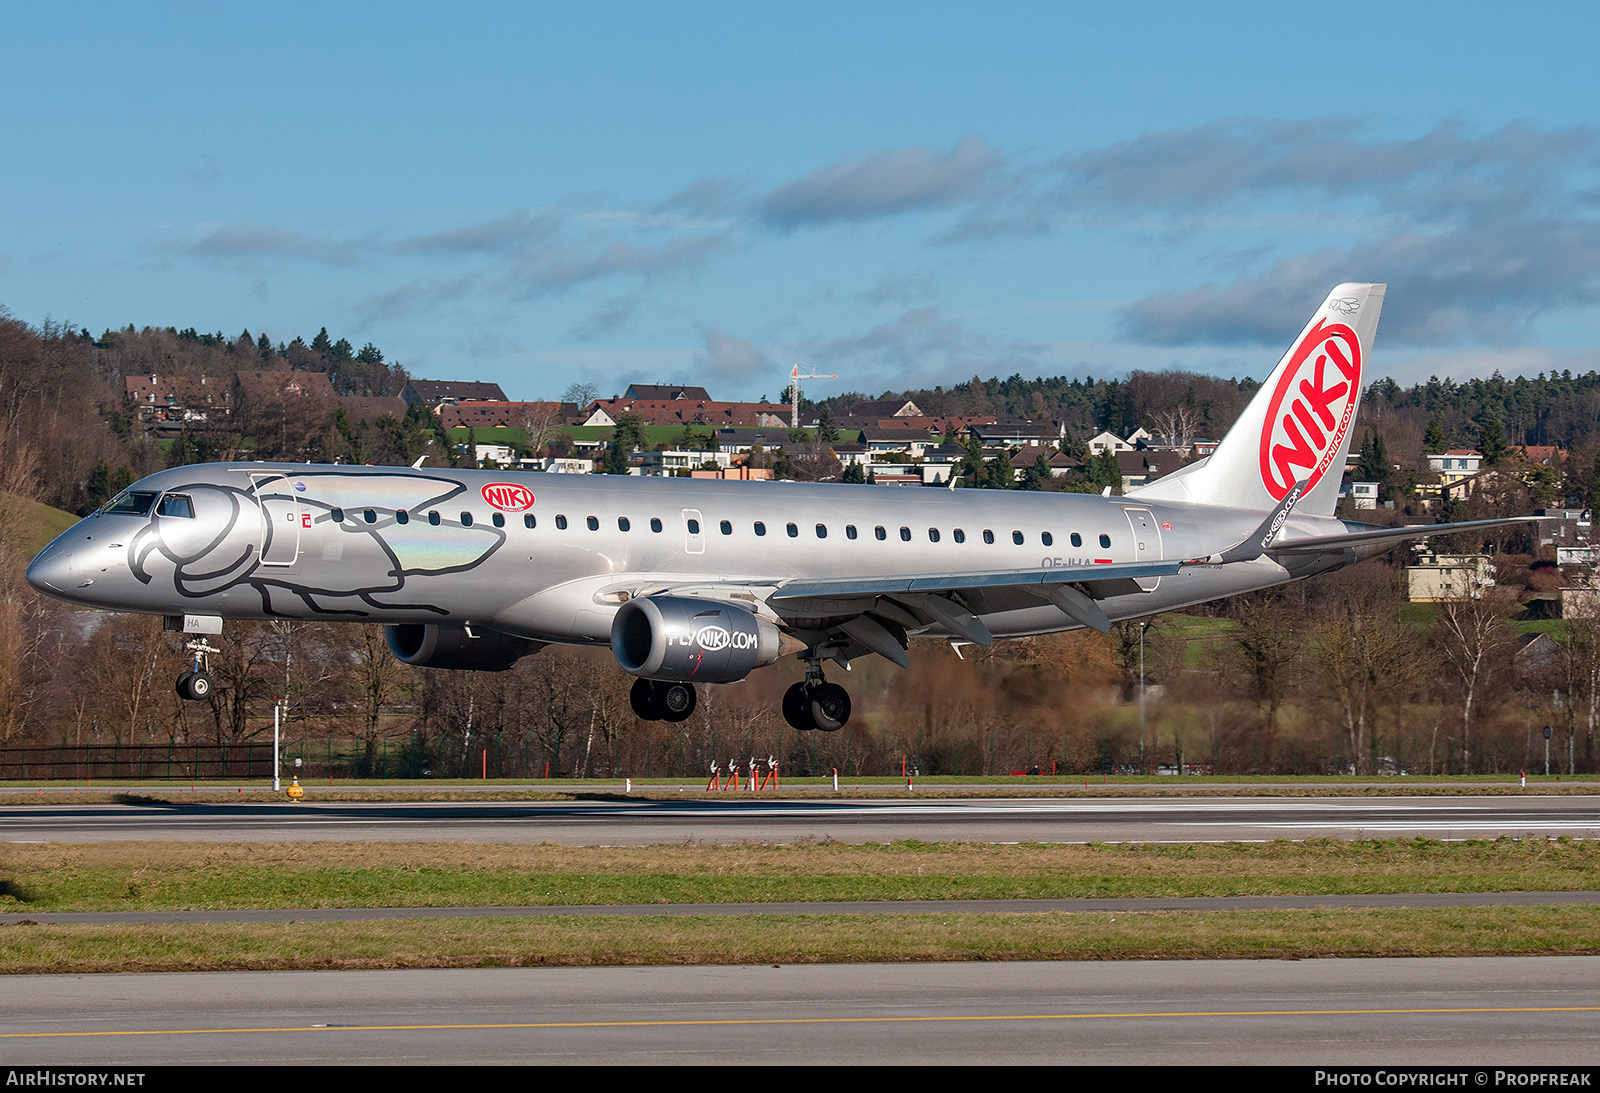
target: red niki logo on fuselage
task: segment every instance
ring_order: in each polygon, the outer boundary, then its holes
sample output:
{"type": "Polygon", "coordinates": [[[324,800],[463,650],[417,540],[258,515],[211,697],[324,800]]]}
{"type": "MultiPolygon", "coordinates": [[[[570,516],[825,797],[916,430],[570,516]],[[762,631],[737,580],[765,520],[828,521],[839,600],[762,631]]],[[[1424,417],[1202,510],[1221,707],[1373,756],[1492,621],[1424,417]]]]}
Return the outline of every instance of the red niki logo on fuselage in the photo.
{"type": "Polygon", "coordinates": [[[1307,479],[1306,491],[1314,488],[1339,452],[1359,400],[1362,364],[1360,343],[1350,326],[1323,318],[1306,335],[1293,354],[1272,395],[1260,441],[1260,470],[1264,486],[1275,501],[1282,500],[1300,479],[1307,479]]]}
{"type": "Polygon", "coordinates": [[[522,486],[509,483],[492,483],[482,487],[481,494],[486,503],[497,509],[504,511],[522,511],[530,508],[534,503],[534,496],[531,491],[522,486]]]}

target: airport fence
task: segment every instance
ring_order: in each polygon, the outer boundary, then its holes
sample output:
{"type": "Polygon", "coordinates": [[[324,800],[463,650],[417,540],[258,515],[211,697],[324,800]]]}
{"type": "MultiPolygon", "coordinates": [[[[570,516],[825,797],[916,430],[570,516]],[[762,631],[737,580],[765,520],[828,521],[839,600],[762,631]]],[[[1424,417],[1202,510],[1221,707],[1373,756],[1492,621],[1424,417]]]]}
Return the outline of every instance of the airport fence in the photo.
{"type": "MultiPolygon", "coordinates": [[[[141,743],[81,744],[62,742],[0,747],[0,781],[194,780],[252,780],[272,778],[273,747],[270,740],[217,744],[141,743]]],[[[282,777],[350,779],[402,779],[440,777],[544,778],[556,773],[542,751],[528,741],[487,740],[468,749],[414,735],[384,737],[369,745],[363,739],[306,737],[283,742],[280,751],[282,777]]]]}

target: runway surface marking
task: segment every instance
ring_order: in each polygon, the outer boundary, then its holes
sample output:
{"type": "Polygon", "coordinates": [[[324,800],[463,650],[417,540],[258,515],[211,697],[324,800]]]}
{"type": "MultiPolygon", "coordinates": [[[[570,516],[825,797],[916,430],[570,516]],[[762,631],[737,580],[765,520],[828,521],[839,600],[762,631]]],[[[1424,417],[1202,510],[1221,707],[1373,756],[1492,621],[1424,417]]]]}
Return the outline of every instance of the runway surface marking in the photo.
{"type": "Polygon", "coordinates": [[[1439,1015],[1517,1014],[1600,1012],[1600,1006],[1542,1007],[1389,1008],[1297,1010],[1104,1012],[1076,1014],[983,1014],[932,1016],[899,1016],[622,1021],[416,1024],[392,1025],[330,1025],[152,1030],[120,1030],[0,1033],[0,1039],[228,1035],[284,1033],[510,1030],[613,1028],[769,1026],[983,1022],[1062,1021],[1137,1019],[1439,1015]]]}

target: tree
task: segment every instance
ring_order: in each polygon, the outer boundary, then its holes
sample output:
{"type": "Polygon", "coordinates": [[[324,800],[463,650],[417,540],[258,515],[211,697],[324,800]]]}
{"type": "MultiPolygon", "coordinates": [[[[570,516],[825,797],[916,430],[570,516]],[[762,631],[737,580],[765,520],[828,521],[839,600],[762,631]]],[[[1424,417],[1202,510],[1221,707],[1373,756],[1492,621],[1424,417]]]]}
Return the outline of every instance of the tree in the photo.
{"type": "Polygon", "coordinates": [[[1201,417],[1198,408],[1185,402],[1181,402],[1150,415],[1149,419],[1157,435],[1162,437],[1170,444],[1187,449],[1201,424],[1201,417]]]}
{"type": "Polygon", "coordinates": [[[838,442],[839,436],[831,409],[828,405],[824,404],[821,408],[817,428],[817,440],[826,444],[833,444],[838,442]]]}
{"type": "Polygon", "coordinates": [[[1508,621],[1517,604],[1515,592],[1508,589],[1471,587],[1460,590],[1460,598],[1441,602],[1432,642],[1447,669],[1440,677],[1461,707],[1460,729],[1461,767],[1464,772],[1472,772],[1473,726],[1485,696],[1513,647],[1514,636],[1508,621]]]}
{"type": "Polygon", "coordinates": [[[1234,645],[1235,655],[1241,667],[1246,692],[1257,706],[1258,720],[1252,765],[1255,773],[1269,768],[1278,730],[1278,716],[1292,680],[1292,667],[1304,644],[1300,632],[1300,614],[1289,601],[1289,592],[1280,587],[1240,597],[1235,600],[1239,628],[1234,645]]]}
{"type": "Polygon", "coordinates": [[[406,671],[388,650],[383,627],[370,625],[357,628],[342,626],[335,628],[341,638],[346,638],[348,631],[355,631],[354,648],[348,651],[351,690],[355,692],[362,714],[358,735],[364,744],[363,771],[369,777],[375,773],[377,750],[383,724],[382,718],[400,691],[406,671]]]}
{"type": "Polygon", "coordinates": [[[1424,449],[1427,454],[1441,454],[1447,450],[1447,443],[1442,424],[1438,418],[1430,418],[1424,439],[1424,449]]]}
{"type": "Polygon", "coordinates": [[[635,414],[623,414],[618,417],[611,441],[600,462],[600,473],[616,475],[626,475],[629,469],[629,456],[646,445],[643,419],[635,414]]]}
{"type": "Polygon", "coordinates": [[[1111,488],[1114,492],[1120,490],[1122,482],[1121,472],[1114,453],[1106,451],[1098,455],[1091,457],[1086,468],[1090,480],[1097,486],[1104,488],[1111,488]]]}
{"type": "Polygon", "coordinates": [[[1379,483],[1379,499],[1389,499],[1389,484],[1393,471],[1393,467],[1388,455],[1386,444],[1381,434],[1369,430],[1364,435],[1357,470],[1360,480],[1379,483]]]}
{"type": "Polygon", "coordinates": [[[1025,469],[1020,486],[1023,490],[1037,491],[1045,489],[1052,480],[1052,476],[1049,460],[1046,455],[1040,454],[1034,462],[1025,469]]]}
{"type": "Polygon", "coordinates": [[[1392,572],[1373,562],[1342,575],[1339,596],[1318,610],[1309,645],[1322,682],[1342,713],[1346,750],[1357,774],[1372,773],[1371,754],[1376,745],[1376,711],[1380,697],[1407,682],[1421,666],[1415,654],[1415,638],[1400,617],[1401,598],[1392,572]]]}
{"type": "Polygon", "coordinates": [[[1497,465],[1505,459],[1509,450],[1503,424],[1495,417],[1485,417],[1480,425],[1479,442],[1479,449],[1483,456],[1484,465],[1489,466],[1497,465]]]}

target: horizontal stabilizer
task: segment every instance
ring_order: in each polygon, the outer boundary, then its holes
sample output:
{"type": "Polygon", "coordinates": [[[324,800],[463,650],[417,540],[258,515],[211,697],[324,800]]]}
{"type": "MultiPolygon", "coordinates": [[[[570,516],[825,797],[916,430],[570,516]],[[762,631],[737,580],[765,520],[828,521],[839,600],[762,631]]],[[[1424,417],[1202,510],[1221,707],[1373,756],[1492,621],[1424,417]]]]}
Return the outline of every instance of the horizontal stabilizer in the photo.
{"type": "Polygon", "coordinates": [[[1385,528],[1283,541],[1272,544],[1265,552],[1274,556],[1324,553],[1350,547],[1391,544],[1440,535],[1477,531],[1523,524],[1545,518],[1537,517],[1518,517],[1480,520],[1399,528],[1385,528]]]}

